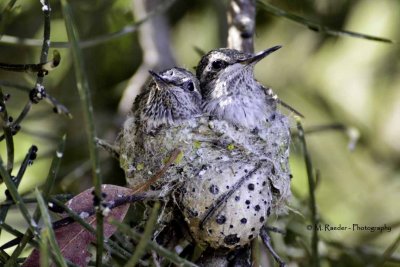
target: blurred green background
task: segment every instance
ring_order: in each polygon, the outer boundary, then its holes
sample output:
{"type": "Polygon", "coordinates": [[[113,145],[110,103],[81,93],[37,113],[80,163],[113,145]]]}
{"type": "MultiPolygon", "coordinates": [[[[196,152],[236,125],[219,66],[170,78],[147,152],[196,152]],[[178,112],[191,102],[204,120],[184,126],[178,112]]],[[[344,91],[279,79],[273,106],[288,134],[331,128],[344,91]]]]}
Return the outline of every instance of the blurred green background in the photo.
{"type": "MultiPolygon", "coordinates": [[[[320,179],[316,193],[318,210],[324,222],[334,225],[392,226],[391,232],[373,233],[366,231],[336,231],[319,233],[327,240],[340,242],[351,247],[370,246],[381,252],[400,234],[400,50],[398,43],[390,44],[343,36],[337,37],[316,32],[282,17],[276,17],[258,8],[255,47],[257,51],[279,44],[284,47],[257,65],[256,76],[263,84],[271,86],[280,98],[305,114],[304,127],[338,123],[357,128],[361,138],[353,152],[348,149],[349,138],[344,132],[328,131],[307,135],[308,146],[314,167],[320,171],[320,179]]],[[[74,119],[52,113],[52,107],[43,102],[35,106],[23,123],[21,132],[15,137],[16,159],[20,163],[32,143],[39,147],[38,160],[28,169],[20,190],[27,191],[44,181],[57,144],[63,134],[67,134],[67,142],[56,191],[77,193],[91,186],[91,176],[84,121],[77,93],[70,50],[61,48],[62,64],[44,80],[47,91],[70,109],[74,119]]],[[[113,143],[126,115],[117,113],[118,103],[128,80],[140,66],[142,55],[136,32],[83,49],[91,88],[98,136],[113,143]]],[[[344,29],[400,41],[400,0],[358,0],[348,1],[308,0],[296,1],[282,0],[269,2],[285,10],[335,29],[344,29]]],[[[205,51],[226,45],[226,1],[178,0],[166,13],[170,23],[173,52],[179,65],[193,70],[199,59],[195,46],[205,51]]],[[[134,21],[130,0],[94,0],[88,1],[70,0],[81,40],[86,40],[120,30],[134,21]]],[[[41,39],[43,31],[41,5],[39,1],[18,1],[12,11],[1,17],[1,28],[4,36],[41,39]]],[[[304,162],[298,140],[294,138],[291,157],[294,199],[291,207],[307,216],[301,209],[309,195],[304,162]]],[[[17,43],[5,43],[0,38],[0,63],[38,63],[40,54],[40,47],[25,46],[17,43]]],[[[101,152],[103,178],[105,183],[124,184],[123,174],[115,160],[101,152]]],[[[51,41],[67,41],[65,26],[58,1],[52,1],[51,41]]],[[[28,98],[27,94],[9,86],[2,89],[12,97],[6,105],[13,116],[17,117],[28,98]]],[[[35,75],[0,71],[0,80],[34,87],[35,75]]],[[[1,156],[6,157],[4,142],[0,142],[1,156]]],[[[9,1],[0,1],[1,11],[9,1]]],[[[308,219],[303,217],[304,227],[308,219]]],[[[293,127],[295,133],[295,121],[293,117],[293,127]]]]}

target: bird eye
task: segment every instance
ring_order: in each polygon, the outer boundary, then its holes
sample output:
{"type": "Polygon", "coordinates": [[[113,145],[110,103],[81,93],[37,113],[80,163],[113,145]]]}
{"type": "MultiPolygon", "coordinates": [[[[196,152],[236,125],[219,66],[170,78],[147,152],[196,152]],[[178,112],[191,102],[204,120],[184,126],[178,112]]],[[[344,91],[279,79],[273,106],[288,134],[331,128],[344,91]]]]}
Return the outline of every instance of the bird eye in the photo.
{"type": "Polygon", "coordinates": [[[212,61],[212,65],[213,69],[218,70],[224,68],[226,66],[226,62],[225,62],[221,60],[217,60],[213,62],[212,61]]]}
{"type": "Polygon", "coordinates": [[[187,90],[192,91],[190,92],[194,91],[194,86],[193,82],[189,82],[185,84],[187,85],[185,86],[187,90]]]}

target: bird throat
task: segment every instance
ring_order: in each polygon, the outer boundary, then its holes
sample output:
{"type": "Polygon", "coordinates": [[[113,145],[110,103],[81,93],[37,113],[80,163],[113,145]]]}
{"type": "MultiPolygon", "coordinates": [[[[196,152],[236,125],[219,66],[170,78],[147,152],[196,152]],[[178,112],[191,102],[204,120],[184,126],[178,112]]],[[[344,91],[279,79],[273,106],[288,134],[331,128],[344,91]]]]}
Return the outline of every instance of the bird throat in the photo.
{"type": "Polygon", "coordinates": [[[261,125],[268,117],[270,112],[264,90],[260,84],[255,80],[252,72],[243,71],[243,66],[240,72],[238,68],[226,71],[220,75],[213,85],[214,89],[210,93],[203,105],[203,110],[213,116],[227,121],[239,126],[252,129],[261,125]]]}

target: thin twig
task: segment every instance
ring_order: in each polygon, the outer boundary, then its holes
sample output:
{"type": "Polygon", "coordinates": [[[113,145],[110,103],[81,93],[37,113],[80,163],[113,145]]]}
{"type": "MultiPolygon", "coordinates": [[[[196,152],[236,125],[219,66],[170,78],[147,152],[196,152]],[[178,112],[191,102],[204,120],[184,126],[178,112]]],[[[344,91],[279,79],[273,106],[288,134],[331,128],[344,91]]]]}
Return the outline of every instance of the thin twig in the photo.
{"type": "Polygon", "coordinates": [[[41,77],[48,74],[48,72],[52,71],[53,70],[60,64],[61,58],[59,52],[56,50],[54,50],[54,56],[52,60],[51,61],[35,64],[16,64],[4,63],[0,63],[0,70],[15,72],[23,72],[38,73],[41,77]]]}
{"type": "Polygon", "coordinates": [[[20,114],[14,122],[13,124],[16,125],[20,125],[24,118],[26,117],[30,110],[32,105],[32,102],[29,100],[20,114]]]}
{"type": "Polygon", "coordinates": [[[302,118],[304,118],[304,115],[288,104],[280,99],[276,99],[277,103],[281,105],[281,106],[285,108],[289,111],[294,113],[296,115],[302,118]]]}
{"type": "MultiPolygon", "coordinates": [[[[43,39],[41,53],[40,59],[40,63],[44,63],[47,62],[48,54],[51,42],[50,43],[51,23],[50,17],[51,7],[49,1],[50,0],[43,0],[44,5],[42,9],[44,17],[44,26],[43,39]]],[[[38,75],[36,84],[42,84],[43,82],[43,75],[38,75]]],[[[59,59],[59,55],[58,53],[58,57],[59,59]]]]}
{"type": "MultiPolygon", "coordinates": [[[[13,200],[5,200],[0,203],[0,209],[4,207],[12,206],[16,204],[13,200]]],[[[27,204],[36,203],[36,199],[34,198],[22,198],[24,202],[25,203],[27,204]]]]}
{"type": "MultiPolygon", "coordinates": [[[[46,96],[45,101],[52,106],[54,112],[58,114],[63,114],[69,117],[70,118],[72,118],[72,115],[67,108],[63,105],[56,99],[52,96],[46,92],[46,96]]],[[[32,88],[24,85],[12,82],[6,81],[0,81],[0,85],[6,87],[8,87],[29,93],[31,92],[32,88]]]]}
{"type": "MultiPolygon", "coordinates": [[[[67,263],[66,263],[59,247],[56,240],[55,234],[52,228],[51,219],[46,205],[42,195],[40,193],[36,187],[35,191],[35,195],[37,199],[39,208],[43,219],[44,225],[44,226],[41,231],[42,233],[41,244],[45,244],[45,243],[49,242],[51,246],[51,251],[54,258],[55,263],[59,266],[63,267],[67,267],[67,263]],[[45,233],[44,237],[43,233],[45,233]]],[[[42,255],[41,259],[44,256],[42,255]]]]}
{"type": "Polygon", "coordinates": [[[264,226],[267,231],[269,232],[273,232],[278,233],[282,235],[286,235],[286,231],[282,229],[276,227],[270,226],[264,226]]]}
{"type": "Polygon", "coordinates": [[[42,239],[42,242],[40,242],[39,247],[39,252],[40,256],[39,261],[39,266],[44,267],[50,267],[50,254],[48,238],[49,233],[46,231],[42,231],[41,235],[42,239]]]}
{"type": "Polygon", "coordinates": [[[34,232],[29,228],[28,228],[25,233],[20,239],[18,236],[17,241],[18,239],[18,245],[13,252],[11,256],[11,261],[15,261],[23,251],[27,244],[32,242],[33,238],[33,234],[34,232]]]}
{"type": "Polygon", "coordinates": [[[43,192],[43,196],[47,199],[54,185],[58,172],[65,148],[66,139],[66,135],[64,135],[61,140],[57,148],[51,164],[47,178],[42,191],[43,192]]]}
{"type": "MultiPolygon", "coordinates": [[[[118,207],[126,204],[144,200],[156,200],[160,198],[161,191],[147,191],[150,187],[153,184],[162,177],[169,168],[182,152],[178,149],[174,149],[168,160],[162,168],[145,183],[133,189],[133,194],[125,196],[118,197],[108,202],[104,202],[105,206],[111,210],[118,207]]],[[[75,221],[72,217],[66,217],[54,223],[53,227],[56,229],[67,225],[75,221]]],[[[96,212],[94,208],[86,211],[90,217],[96,212]]]]}
{"type": "MultiPolygon", "coordinates": [[[[12,235],[16,236],[16,238],[2,245],[0,248],[4,250],[16,245],[18,245],[22,238],[23,238],[24,234],[19,231],[10,225],[5,223],[6,222],[0,222],[0,228],[9,233],[12,235]]],[[[37,247],[38,245],[36,241],[32,240],[29,241],[29,242],[33,247],[37,247]]]]}
{"type": "Polygon", "coordinates": [[[96,138],[96,145],[100,148],[109,153],[109,155],[118,160],[119,160],[120,154],[119,147],[115,145],[113,145],[102,139],[98,138],[96,138]]]}
{"type": "Polygon", "coordinates": [[[173,150],[173,151],[168,159],[168,160],[162,168],[161,170],[160,170],[151,178],[145,183],[134,188],[133,189],[134,193],[147,191],[150,187],[152,185],[164,175],[169,168],[174,162],[182,152],[178,149],[173,150]]]}
{"type": "MultiPolygon", "coordinates": [[[[25,173],[27,167],[32,160],[36,157],[36,153],[37,149],[34,145],[29,150],[22,163],[17,175],[13,181],[15,185],[16,188],[18,188],[23,176],[25,173]]],[[[1,205],[0,212],[0,221],[5,221],[7,215],[10,207],[10,205],[6,205],[6,206],[1,205]]],[[[15,203],[15,200],[11,202],[15,203]]],[[[1,227],[0,229],[0,235],[1,233],[1,227]]]]}
{"type": "Polygon", "coordinates": [[[81,48],[79,46],[79,36],[73,21],[72,11],[70,6],[66,0],[61,0],[62,8],[66,26],[68,36],[72,46],[72,52],[75,69],[75,74],[77,82],[77,86],[80,97],[80,101],[84,112],[85,126],[88,140],[89,152],[92,165],[92,171],[94,190],[97,204],[99,207],[96,213],[96,239],[97,243],[96,250],[96,266],[101,267],[104,242],[103,229],[104,229],[103,220],[103,216],[101,208],[102,198],[102,191],[101,187],[102,181],[100,170],[99,158],[96,145],[96,134],[94,120],[93,107],[90,94],[90,87],[87,78],[85,65],[81,48]]]}
{"type": "Polygon", "coordinates": [[[4,265],[8,260],[10,257],[4,250],[0,249],[0,263],[4,265]]]}
{"type": "Polygon", "coordinates": [[[29,229],[33,231],[37,230],[36,229],[35,220],[34,222],[26,206],[17,190],[17,188],[7,170],[4,168],[2,159],[0,157],[0,175],[1,175],[10,195],[20,210],[21,214],[28,224],[29,229]]]}
{"type": "MultiPolygon", "coordinates": [[[[28,243],[31,243],[35,233],[37,233],[30,228],[29,227],[23,236],[23,237],[19,239],[19,242],[17,248],[16,248],[11,256],[12,261],[13,260],[16,260],[23,251],[25,247],[28,243]]],[[[39,208],[37,207],[34,212],[32,217],[34,222],[35,222],[39,221],[40,217],[40,215],[39,208]]]]}
{"type": "Polygon", "coordinates": [[[230,48],[239,50],[248,53],[254,53],[254,45],[253,38],[255,30],[255,17],[256,15],[255,0],[231,0],[229,3],[228,14],[227,12],[228,30],[228,47],[230,48]]]}
{"type": "MultiPolygon", "coordinates": [[[[87,222],[62,202],[57,199],[53,198],[50,198],[51,202],[55,204],[59,207],[62,208],[73,221],[79,224],[84,228],[90,232],[91,234],[96,235],[96,229],[87,222]]],[[[131,253],[127,251],[122,247],[113,241],[107,238],[105,240],[104,246],[109,250],[116,254],[123,259],[128,259],[131,257],[131,253]]],[[[56,226],[55,227],[56,222],[52,224],[54,229],[60,228],[56,226]]]]}
{"type": "MultiPolygon", "coordinates": [[[[71,199],[74,196],[71,194],[58,194],[53,196],[55,198],[56,198],[61,201],[65,201],[65,202],[71,199]]],[[[0,209],[3,207],[8,206],[12,206],[16,204],[13,200],[6,200],[0,203],[0,209]]],[[[25,204],[29,204],[36,203],[36,198],[28,197],[26,198],[22,198],[25,204]]]]}
{"type": "MultiPolygon", "coordinates": [[[[134,22],[130,25],[125,26],[121,30],[103,35],[86,40],[79,40],[79,47],[82,49],[91,48],[91,47],[103,44],[136,32],[143,24],[153,17],[164,12],[168,10],[176,0],[171,0],[167,1],[163,1],[155,8],[150,12],[144,18],[134,22]]],[[[42,45],[42,40],[36,39],[27,38],[23,38],[7,35],[3,35],[0,40],[0,44],[18,45],[28,47],[37,47],[42,45]]],[[[52,48],[71,48],[71,44],[68,42],[52,42],[51,45],[52,48]]]]}
{"type": "Polygon", "coordinates": [[[13,8],[17,0],[10,0],[8,4],[5,6],[0,15],[0,40],[3,35],[4,29],[7,21],[7,17],[10,15],[11,11],[13,8]]]}
{"type": "MultiPolygon", "coordinates": [[[[10,175],[13,169],[14,161],[14,147],[13,134],[13,130],[12,123],[8,114],[5,102],[5,97],[1,88],[0,89],[0,108],[3,110],[0,114],[1,120],[2,118],[2,123],[1,123],[3,130],[4,134],[3,136],[6,141],[7,155],[7,170],[10,175]]],[[[2,182],[2,180],[0,177],[0,182],[2,182]]],[[[0,141],[4,140],[0,138],[0,141]]]]}
{"type": "Polygon", "coordinates": [[[379,267],[383,267],[386,262],[390,259],[393,254],[397,249],[400,245],[400,233],[395,240],[394,239],[393,243],[388,246],[385,251],[382,255],[378,260],[375,266],[379,267]]]}
{"type": "MultiPolygon", "coordinates": [[[[324,240],[324,243],[331,247],[335,248],[333,249],[339,250],[347,254],[360,255],[360,256],[365,258],[368,263],[371,263],[367,260],[373,258],[378,259],[376,258],[381,258],[384,253],[375,247],[365,245],[354,247],[346,245],[342,242],[335,241],[329,240],[324,240]]],[[[394,254],[394,253],[389,256],[386,261],[388,261],[399,264],[400,262],[400,254],[398,253],[394,254]]],[[[377,266],[381,267],[383,265],[379,265],[375,264],[370,266],[377,266]]]]}
{"type": "Polygon", "coordinates": [[[347,127],[345,124],[339,123],[331,123],[333,124],[319,125],[307,127],[304,131],[305,134],[310,134],[328,131],[344,131],[348,128],[347,127]]]}
{"type": "Polygon", "coordinates": [[[373,41],[377,41],[387,43],[395,43],[392,40],[385,38],[374,36],[369,35],[355,32],[343,30],[336,30],[307,19],[303,17],[288,12],[266,2],[261,0],[257,0],[257,2],[261,8],[270,13],[276,16],[282,17],[286,18],[295,22],[307,26],[311,30],[324,33],[335,36],[347,36],[369,40],[373,41]]]}
{"type": "MultiPolygon", "coordinates": [[[[118,197],[107,202],[102,202],[106,207],[111,210],[126,204],[133,203],[144,200],[159,200],[160,191],[151,191],[149,192],[143,192],[125,196],[118,197]]],[[[74,222],[75,221],[74,217],[68,216],[53,223],[53,228],[56,229],[64,227],[74,222]]],[[[97,212],[94,206],[91,210],[85,210],[85,213],[87,213],[88,217],[92,216],[97,212]]],[[[53,202],[54,198],[50,198],[52,203],[58,205],[59,200],[53,202]]],[[[64,209],[64,205],[58,208],[64,209]]]]}
{"type": "MultiPolygon", "coordinates": [[[[50,14],[51,8],[48,0],[43,0],[44,5],[42,9],[44,16],[44,30],[40,60],[39,64],[28,64],[22,65],[22,68],[23,69],[27,68],[27,70],[37,72],[37,78],[35,87],[31,89],[29,94],[30,98],[25,106],[23,110],[16,120],[13,125],[17,125],[19,127],[20,124],[29,112],[32,106],[32,103],[37,103],[41,100],[46,97],[46,92],[43,85],[44,76],[53,68],[57,66],[60,62],[60,54],[56,51],[54,51],[54,58],[51,62],[47,62],[48,54],[50,46],[50,33],[51,27],[50,14]]],[[[15,67],[14,65],[14,69],[21,68],[21,67],[15,67]]]]}
{"type": "Polygon", "coordinates": [[[137,264],[139,260],[144,254],[147,244],[151,239],[152,234],[156,223],[157,222],[158,212],[160,207],[160,203],[156,202],[147,221],[142,237],[139,242],[135,249],[135,251],[131,258],[129,260],[124,266],[125,267],[133,267],[137,264]]]}
{"type": "Polygon", "coordinates": [[[271,239],[265,226],[263,226],[260,230],[260,236],[264,244],[273,257],[275,261],[279,264],[280,267],[285,267],[286,265],[285,263],[274,250],[272,247],[271,243],[271,239]]]}
{"type": "MultiPolygon", "coordinates": [[[[360,137],[360,133],[358,129],[354,127],[350,126],[340,123],[333,123],[331,124],[321,125],[311,126],[304,130],[305,135],[306,134],[311,134],[330,131],[338,131],[342,132],[346,134],[349,140],[348,144],[348,148],[350,151],[354,150],[358,141],[360,137]]],[[[292,136],[295,136],[299,134],[293,131],[292,136]]]]}
{"type": "MultiPolygon", "coordinates": [[[[19,125],[29,112],[33,103],[36,103],[47,95],[42,84],[43,82],[43,77],[49,70],[44,69],[38,72],[35,88],[30,91],[30,98],[22,111],[18,117],[13,124],[15,129],[20,129],[19,125]]],[[[42,9],[44,16],[44,30],[40,60],[39,64],[46,63],[42,66],[46,65],[50,43],[50,14],[51,8],[48,0],[44,0],[42,9]]],[[[39,220],[40,216],[38,209],[37,208],[29,222],[29,227],[22,238],[22,239],[13,253],[10,260],[15,261],[25,248],[26,244],[32,240],[36,230],[32,225],[39,220]]],[[[47,65],[51,68],[54,65],[58,65],[60,59],[58,51],[54,53],[55,57],[54,61],[47,65]]],[[[18,203],[13,197],[14,201],[18,203]]]]}
{"type": "Polygon", "coordinates": [[[303,128],[300,122],[298,122],[297,125],[299,136],[302,147],[307,173],[309,189],[310,201],[309,203],[311,212],[311,219],[313,232],[312,233],[312,240],[311,244],[312,248],[312,266],[316,267],[320,266],[319,254],[318,249],[318,239],[319,241],[317,226],[319,221],[318,218],[316,203],[315,194],[315,183],[312,164],[310,156],[308,152],[303,128]]]}
{"type": "Polygon", "coordinates": [[[17,188],[18,188],[23,177],[28,166],[34,163],[32,162],[36,159],[37,155],[38,148],[34,145],[32,145],[28,151],[27,155],[25,156],[24,160],[23,160],[17,175],[14,180],[14,183],[17,188]]]}
{"type": "MultiPolygon", "coordinates": [[[[158,254],[164,257],[170,261],[170,262],[174,263],[179,266],[197,267],[197,265],[187,260],[180,257],[174,252],[172,252],[165,248],[159,245],[154,241],[148,241],[147,244],[147,249],[156,251],[158,254]]],[[[132,230],[128,225],[119,222],[114,220],[112,224],[116,225],[121,232],[129,236],[135,240],[135,241],[139,241],[141,239],[141,235],[132,230]]]]}
{"type": "Polygon", "coordinates": [[[72,119],[73,115],[69,112],[68,108],[63,105],[55,98],[47,93],[46,94],[46,99],[45,97],[46,102],[52,106],[53,107],[53,111],[58,114],[63,114],[67,116],[68,118],[72,119]]]}
{"type": "MultiPolygon", "coordinates": [[[[29,96],[29,100],[20,116],[19,116],[17,120],[19,125],[30,110],[32,103],[37,103],[41,100],[46,97],[45,87],[43,86],[44,76],[48,71],[39,71],[37,74],[37,78],[35,87],[31,90],[29,96]]],[[[44,29],[42,47],[40,57],[40,63],[44,63],[47,61],[50,44],[50,40],[51,24],[50,17],[51,7],[48,0],[44,0],[41,2],[43,5],[42,9],[44,17],[44,23],[43,25],[44,29]]],[[[59,53],[57,51],[58,57],[58,61],[57,65],[58,65],[60,57],[59,53]]]]}

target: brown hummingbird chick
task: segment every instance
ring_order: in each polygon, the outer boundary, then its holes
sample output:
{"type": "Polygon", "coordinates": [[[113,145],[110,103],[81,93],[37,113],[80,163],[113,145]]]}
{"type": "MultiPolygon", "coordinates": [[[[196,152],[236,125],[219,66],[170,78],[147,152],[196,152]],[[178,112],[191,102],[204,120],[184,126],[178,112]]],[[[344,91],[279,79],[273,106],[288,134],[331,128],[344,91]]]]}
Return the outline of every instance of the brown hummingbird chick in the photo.
{"type": "MultiPolygon", "coordinates": [[[[120,149],[120,164],[125,172],[128,184],[133,188],[143,184],[168,161],[168,158],[175,149],[179,149],[184,153],[192,151],[193,143],[191,140],[193,129],[197,127],[198,123],[198,118],[202,113],[200,106],[201,104],[201,98],[198,81],[192,73],[182,68],[173,68],[164,71],[158,74],[154,72],[150,71],[153,79],[142,94],[138,96],[134,103],[132,110],[125,122],[122,132],[120,133],[118,141],[120,149]]],[[[172,178],[166,174],[156,183],[160,185],[171,182],[166,177],[172,178]]],[[[181,156],[177,160],[187,159],[181,156]]]]}

